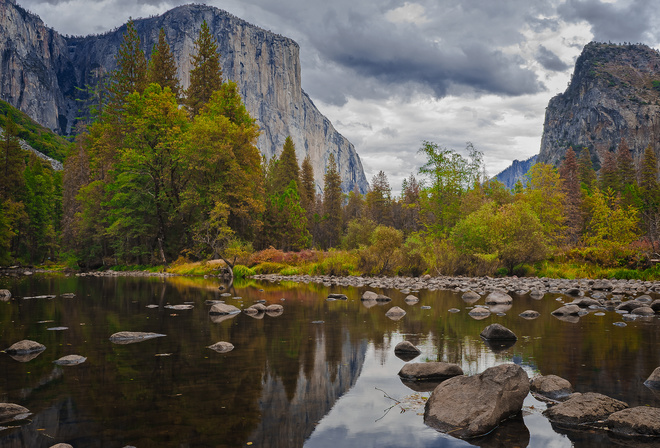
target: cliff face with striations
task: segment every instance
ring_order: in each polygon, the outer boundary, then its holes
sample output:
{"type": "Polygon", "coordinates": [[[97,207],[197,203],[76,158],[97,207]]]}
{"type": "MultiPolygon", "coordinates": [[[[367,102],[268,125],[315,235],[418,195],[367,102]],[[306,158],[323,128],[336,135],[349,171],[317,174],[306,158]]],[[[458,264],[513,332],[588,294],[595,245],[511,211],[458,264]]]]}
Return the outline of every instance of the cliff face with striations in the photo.
{"type": "Polygon", "coordinates": [[[514,160],[510,166],[495,176],[496,179],[504,184],[509,189],[513,189],[516,183],[520,180],[524,186],[527,180],[526,175],[531,168],[537,161],[539,155],[535,155],[524,161],[514,160]]]}
{"type": "Polygon", "coordinates": [[[657,154],[660,147],[660,53],[644,45],[617,45],[592,42],[586,46],[577,61],[572,79],[566,91],[552,98],[546,110],[544,129],[539,157],[539,162],[558,165],[570,145],[577,151],[586,146],[591,150],[595,168],[599,167],[606,151],[615,151],[622,138],[626,140],[634,159],[638,161],[645,148],[651,143],[657,154]]]}
{"type": "MultiPolygon", "coordinates": [[[[302,89],[298,45],[292,40],[256,27],[219,9],[202,5],[184,5],[159,16],[135,21],[145,53],[149,56],[161,27],[165,29],[169,43],[177,61],[180,79],[184,88],[188,86],[191,56],[201,24],[205,19],[218,43],[224,77],[237,83],[248,111],[257,120],[262,132],[257,145],[267,158],[280,153],[286,137],[290,135],[295,145],[299,163],[309,153],[318,185],[322,185],[326,165],[330,154],[335,154],[345,190],[351,190],[355,184],[362,192],[366,192],[368,185],[360,160],[352,144],[336,131],[328,119],[322,115],[302,89]]],[[[45,26],[39,18],[26,12],[11,2],[6,0],[0,4],[0,49],[2,55],[0,79],[0,97],[28,114],[40,123],[63,134],[70,133],[78,110],[75,99],[79,88],[94,84],[99,76],[115,69],[115,56],[123,38],[126,26],[102,35],[65,38],[45,26]]]]}

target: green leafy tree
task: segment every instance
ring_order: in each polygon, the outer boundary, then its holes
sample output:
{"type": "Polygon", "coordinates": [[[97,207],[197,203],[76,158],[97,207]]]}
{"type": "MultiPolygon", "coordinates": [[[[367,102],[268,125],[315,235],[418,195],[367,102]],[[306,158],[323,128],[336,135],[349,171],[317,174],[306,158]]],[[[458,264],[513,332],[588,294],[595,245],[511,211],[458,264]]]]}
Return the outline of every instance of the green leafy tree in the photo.
{"type": "Polygon", "coordinates": [[[177,72],[176,62],[166,38],[165,28],[161,28],[159,32],[158,44],[154,45],[148,65],[147,76],[148,83],[154,83],[160,85],[164,90],[167,86],[174,93],[178,101],[180,97],[181,90],[177,72]]]}
{"type": "Polygon", "coordinates": [[[566,216],[564,208],[566,195],[563,188],[563,181],[555,168],[549,165],[541,163],[537,163],[530,170],[528,174],[529,179],[522,200],[528,204],[531,210],[535,213],[543,227],[546,240],[556,245],[560,243],[564,236],[566,216]]]}
{"type": "Polygon", "coordinates": [[[401,257],[401,248],[404,241],[402,232],[392,227],[379,225],[374,230],[370,239],[370,246],[362,248],[359,252],[360,258],[360,267],[368,273],[372,275],[392,275],[396,274],[395,269],[399,264],[401,257]]]}
{"type": "Polygon", "coordinates": [[[198,37],[195,42],[195,53],[191,58],[190,83],[186,93],[186,102],[192,116],[197,115],[205,104],[210,100],[212,95],[215,91],[219,90],[223,82],[217,43],[205,20],[201,26],[198,37]]]}
{"type": "Polygon", "coordinates": [[[418,171],[429,177],[430,183],[428,187],[423,190],[422,206],[427,230],[438,236],[446,235],[460,217],[460,199],[465,192],[481,180],[483,171],[482,154],[469,143],[466,149],[469,156],[465,157],[452,150],[441,147],[434,143],[425,141],[419,151],[428,158],[426,162],[418,171]]]}

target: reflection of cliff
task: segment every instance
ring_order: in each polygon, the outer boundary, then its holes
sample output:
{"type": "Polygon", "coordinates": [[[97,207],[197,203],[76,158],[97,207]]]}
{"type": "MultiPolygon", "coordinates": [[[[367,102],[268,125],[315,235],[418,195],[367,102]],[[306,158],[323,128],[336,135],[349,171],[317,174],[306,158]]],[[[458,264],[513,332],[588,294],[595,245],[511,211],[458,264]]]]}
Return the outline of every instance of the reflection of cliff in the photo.
{"type": "Polygon", "coordinates": [[[319,420],[328,413],[338,399],[354,386],[361,372],[367,349],[367,341],[363,339],[356,341],[352,339],[348,329],[334,334],[320,334],[316,341],[312,370],[306,373],[300,368],[294,394],[291,399],[287,398],[287,391],[281,379],[272,373],[271,369],[267,367],[263,380],[263,391],[259,402],[262,416],[261,422],[248,440],[261,447],[280,447],[285,448],[302,446],[304,442],[311,434],[319,420]],[[332,361],[327,348],[338,344],[327,344],[327,338],[339,338],[340,353],[339,359],[332,361]]]}

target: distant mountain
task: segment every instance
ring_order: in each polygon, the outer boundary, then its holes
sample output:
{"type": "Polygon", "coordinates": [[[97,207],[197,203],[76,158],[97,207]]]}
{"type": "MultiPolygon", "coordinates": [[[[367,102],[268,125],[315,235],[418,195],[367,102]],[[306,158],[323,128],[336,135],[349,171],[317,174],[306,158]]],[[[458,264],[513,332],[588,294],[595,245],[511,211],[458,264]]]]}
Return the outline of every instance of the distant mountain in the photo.
{"type": "MultiPolygon", "coordinates": [[[[361,192],[367,192],[368,185],[359,156],[350,142],[336,131],[328,119],[322,115],[302,88],[298,44],[290,39],[259,28],[217,8],[201,5],[185,5],[171,10],[162,15],[133,21],[142,41],[143,49],[148,56],[157,40],[160,27],[164,28],[178,65],[179,77],[184,88],[188,86],[191,54],[202,22],[206,21],[218,43],[224,77],[237,82],[246,107],[262,129],[257,146],[268,159],[280,153],[286,137],[292,137],[300,163],[306,155],[310,156],[317,185],[323,185],[323,176],[330,154],[334,154],[342,179],[342,187],[346,192],[356,185],[361,192]]],[[[126,25],[101,35],[82,37],[66,37],[45,26],[41,19],[20,7],[12,0],[0,0],[0,98],[28,114],[39,123],[61,134],[70,134],[78,115],[80,90],[99,81],[99,77],[115,68],[115,57],[126,30],[126,25]]]]}
{"type": "Polygon", "coordinates": [[[585,46],[576,63],[574,73],[566,91],[552,98],[546,110],[543,135],[538,161],[558,166],[567,150],[571,145],[578,154],[584,146],[590,149],[594,165],[598,170],[606,152],[616,150],[623,137],[626,141],[636,162],[650,143],[657,153],[660,149],[660,53],[645,45],[618,45],[592,42],[585,46]]]}
{"type": "Polygon", "coordinates": [[[525,183],[525,176],[530,169],[537,161],[539,155],[535,155],[524,161],[514,160],[510,166],[495,176],[495,178],[504,184],[507,188],[512,189],[519,180],[525,183]]]}

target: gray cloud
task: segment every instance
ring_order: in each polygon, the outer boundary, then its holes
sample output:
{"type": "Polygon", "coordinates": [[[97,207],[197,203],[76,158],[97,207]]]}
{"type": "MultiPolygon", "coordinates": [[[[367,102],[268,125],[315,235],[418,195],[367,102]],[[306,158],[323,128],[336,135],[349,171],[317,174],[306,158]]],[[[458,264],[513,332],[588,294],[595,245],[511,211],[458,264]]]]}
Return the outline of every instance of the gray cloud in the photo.
{"type": "Polygon", "coordinates": [[[601,0],[570,0],[559,6],[558,12],[565,21],[572,22],[587,21],[591,26],[596,41],[632,42],[646,42],[656,40],[659,34],[656,28],[658,15],[656,2],[652,0],[633,0],[623,5],[602,2],[601,0]]]}
{"type": "Polygon", "coordinates": [[[537,61],[546,69],[552,71],[564,71],[570,68],[570,65],[565,63],[554,53],[546,48],[545,46],[541,45],[538,50],[536,54],[537,61]]]}

